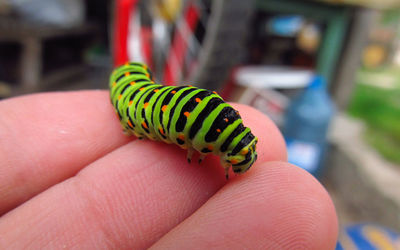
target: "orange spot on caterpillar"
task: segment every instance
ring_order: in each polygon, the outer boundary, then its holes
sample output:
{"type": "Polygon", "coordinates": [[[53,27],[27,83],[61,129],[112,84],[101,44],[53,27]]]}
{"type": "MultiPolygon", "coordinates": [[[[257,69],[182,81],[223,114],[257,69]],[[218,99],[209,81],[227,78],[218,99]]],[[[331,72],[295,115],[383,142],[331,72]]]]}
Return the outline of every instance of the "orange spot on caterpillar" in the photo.
{"type": "Polygon", "coordinates": [[[123,75],[128,76],[130,75],[130,72],[127,72],[123,75]]]}
{"type": "Polygon", "coordinates": [[[166,110],[168,106],[166,105],[164,105],[161,109],[164,113],[165,111],[166,110]]]}
{"type": "Polygon", "coordinates": [[[128,105],[129,106],[131,106],[133,103],[133,101],[130,101],[128,105]]]}
{"type": "Polygon", "coordinates": [[[214,91],[211,93],[218,94],[216,93],[218,92],[214,91]]]}
{"type": "Polygon", "coordinates": [[[121,93],[118,97],[118,101],[119,100],[122,98],[122,94],[121,93]]]}
{"type": "Polygon", "coordinates": [[[247,154],[249,150],[246,148],[241,151],[241,155],[246,155],[247,154]]]}
{"type": "Polygon", "coordinates": [[[174,90],[170,92],[173,94],[175,94],[177,92],[174,90]]]}
{"type": "Polygon", "coordinates": [[[210,144],[207,146],[207,150],[208,148],[211,152],[213,150],[213,146],[214,145],[210,144]]]}
{"type": "Polygon", "coordinates": [[[183,141],[185,140],[185,138],[184,134],[180,134],[179,133],[178,138],[183,141]]]}
{"type": "Polygon", "coordinates": [[[193,87],[193,85],[188,85],[188,87],[193,87]]]}
{"type": "Polygon", "coordinates": [[[190,113],[186,111],[185,113],[184,111],[184,114],[187,118],[190,114],[190,113]]]}
{"type": "Polygon", "coordinates": [[[146,129],[148,129],[148,127],[146,123],[144,122],[142,122],[142,126],[146,129]]]}
{"type": "Polygon", "coordinates": [[[136,84],[136,83],[137,82],[133,81],[129,84],[132,86],[136,84]]]}
{"type": "Polygon", "coordinates": [[[227,122],[229,121],[228,118],[225,118],[224,121],[227,122]]]}
{"type": "Polygon", "coordinates": [[[146,72],[146,77],[149,78],[151,76],[147,73],[146,72]]]}
{"type": "Polygon", "coordinates": [[[128,125],[131,127],[133,127],[132,123],[130,123],[132,122],[128,120],[128,125]]]}
{"type": "Polygon", "coordinates": [[[146,88],[143,87],[138,90],[142,91],[146,88]]]}
{"type": "Polygon", "coordinates": [[[199,102],[200,104],[201,100],[200,98],[196,98],[195,100],[198,104],[199,102]]]}
{"type": "Polygon", "coordinates": [[[165,135],[164,131],[162,127],[159,127],[159,132],[163,135],[165,135]]]}
{"type": "Polygon", "coordinates": [[[116,86],[116,82],[113,82],[112,85],[112,87],[115,87],[116,86]]]}
{"type": "Polygon", "coordinates": [[[147,102],[145,103],[144,104],[144,108],[148,108],[146,107],[150,104],[147,102]]]}
{"type": "Polygon", "coordinates": [[[231,164],[237,164],[238,162],[238,160],[234,159],[232,159],[231,162],[231,164]]]}
{"type": "Polygon", "coordinates": [[[221,133],[221,130],[219,129],[215,130],[219,133],[221,133]]]}
{"type": "Polygon", "coordinates": [[[160,89],[156,89],[153,91],[157,93],[159,90],[160,89]]]}

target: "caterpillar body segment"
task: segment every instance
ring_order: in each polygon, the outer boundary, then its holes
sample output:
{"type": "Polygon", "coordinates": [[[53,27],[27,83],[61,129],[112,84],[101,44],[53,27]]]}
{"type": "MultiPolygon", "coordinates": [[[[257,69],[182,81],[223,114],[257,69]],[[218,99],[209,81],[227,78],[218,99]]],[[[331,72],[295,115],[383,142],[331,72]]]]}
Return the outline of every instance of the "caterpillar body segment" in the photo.
{"type": "Polygon", "coordinates": [[[256,148],[257,138],[251,132],[249,128],[245,127],[239,113],[228,104],[215,92],[191,86],[165,86],[154,83],[151,72],[146,65],[139,63],[128,63],[115,69],[110,78],[110,92],[111,100],[124,131],[128,135],[134,135],[139,138],[146,138],[176,144],[181,147],[188,150],[187,158],[190,163],[194,150],[200,153],[199,163],[207,154],[212,153],[220,156],[222,166],[224,167],[227,179],[230,166],[237,173],[244,173],[251,167],[257,158],[256,148]]]}

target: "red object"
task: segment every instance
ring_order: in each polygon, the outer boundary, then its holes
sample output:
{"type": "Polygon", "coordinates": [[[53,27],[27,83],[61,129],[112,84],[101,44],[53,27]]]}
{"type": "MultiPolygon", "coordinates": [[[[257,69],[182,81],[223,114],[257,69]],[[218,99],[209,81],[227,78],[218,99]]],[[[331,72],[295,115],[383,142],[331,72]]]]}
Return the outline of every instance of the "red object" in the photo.
{"type": "MultiPolygon", "coordinates": [[[[179,75],[182,70],[185,58],[189,44],[186,42],[190,35],[195,29],[199,20],[199,16],[200,12],[194,4],[190,4],[186,8],[182,22],[186,26],[187,30],[176,27],[180,31],[175,33],[173,39],[171,48],[167,57],[164,72],[163,84],[168,85],[172,85],[179,80],[179,75]]],[[[114,54],[114,66],[116,67],[122,65],[130,60],[128,52],[128,42],[130,20],[134,18],[138,4],[138,0],[116,0],[115,17],[113,54],[114,54]]],[[[141,47],[143,53],[144,59],[150,68],[154,67],[152,57],[153,50],[152,45],[152,32],[150,27],[140,27],[141,47]]]]}
{"type": "Polygon", "coordinates": [[[115,19],[114,36],[115,41],[114,44],[114,66],[118,66],[123,64],[129,61],[128,55],[127,42],[129,27],[129,21],[132,13],[135,13],[134,8],[137,4],[137,0],[116,0],[116,6],[115,10],[116,10],[115,16],[116,20],[115,19]]]}
{"type": "MultiPolygon", "coordinates": [[[[189,34],[186,33],[182,34],[182,29],[178,26],[176,31],[180,32],[175,32],[172,44],[172,47],[169,53],[166,64],[164,74],[164,83],[168,85],[175,84],[178,80],[179,74],[182,70],[186,52],[188,48],[188,45],[186,41],[189,37],[189,34]]],[[[188,28],[187,32],[193,33],[199,19],[199,11],[194,4],[190,4],[187,8],[184,14],[184,18],[183,23],[188,28]]],[[[182,25],[178,23],[177,26],[182,25]]]]}

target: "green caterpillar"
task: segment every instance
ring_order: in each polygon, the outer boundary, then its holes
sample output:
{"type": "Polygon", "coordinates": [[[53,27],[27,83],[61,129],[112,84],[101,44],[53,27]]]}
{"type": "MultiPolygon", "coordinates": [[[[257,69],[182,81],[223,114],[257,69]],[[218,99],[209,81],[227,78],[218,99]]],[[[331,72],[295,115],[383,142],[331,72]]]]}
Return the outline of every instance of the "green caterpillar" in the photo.
{"type": "Polygon", "coordinates": [[[212,153],[220,156],[222,165],[225,170],[227,180],[230,166],[237,173],[245,173],[257,159],[256,146],[258,139],[251,133],[250,129],[244,126],[240,115],[215,92],[191,86],[165,86],[154,83],[152,74],[145,64],[132,62],[116,68],[110,76],[110,94],[112,103],[125,133],[129,135],[134,135],[140,139],[146,137],[150,139],[162,141],[169,144],[174,143],[183,148],[188,150],[187,158],[190,164],[194,149],[200,153],[199,163],[207,154],[212,153]]]}

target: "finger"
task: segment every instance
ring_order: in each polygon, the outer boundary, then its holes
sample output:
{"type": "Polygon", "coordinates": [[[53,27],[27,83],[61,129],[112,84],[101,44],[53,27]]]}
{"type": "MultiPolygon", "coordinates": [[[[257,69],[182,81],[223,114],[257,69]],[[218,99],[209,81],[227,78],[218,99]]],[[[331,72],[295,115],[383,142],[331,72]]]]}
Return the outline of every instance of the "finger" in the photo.
{"type": "Polygon", "coordinates": [[[334,249],[337,237],[337,220],[334,207],[327,193],[319,183],[310,175],[301,169],[284,162],[271,162],[264,164],[244,178],[238,178],[229,183],[198,210],[177,227],[172,230],[153,246],[152,249],[190,249],[194,247],[201,249],[211,248],[217,249],[334,249]]]}
{"type": "MultiPolygon", "coordinates": [[[[112,245],[117,248],[145,248],[149,246],[195,211],[226,183],[222,169],[217,158],[213,157],[206,159],[204,166],[190,165],[186,162],[185,153],[176,146],[150,141],[134,141],[110,153],[82,170],[77,176],[51,188],[0,218],[0,245],[10,248],[24,248],[28,245],[33,248],[39,248],[45,245],[51,247],[63,245],[68,248],[75,245],[96,247],[100,245],[107,246],[112,245]],[[89,238],[87,232],[91,232],[89,238]]],[[[257,148],[264,161],[285,157],[285,150],[281,135],[271,121],[257,111],[240,105],[239,110],[250,115],[258,115],[258,120],[249,120],[247,124],[256,132],[266,131],[258,134],[260,141],[265,141],[257,148]],[[266,152],[274,150],[275,156],[266,152]]],[[[255,165],[248,173],[257,168],[255,165]]]]}
{"type": "Polygon", "coordinates": [[[128,140],[123,134],[111,106],[107,91],[82,91],[78,92],[43,94],[32,95],[11,99],[0,102],[0,153],[0,215],[49,187],[77,173],[80,169],[101,156],[126,143],[128,140]]]}

